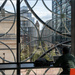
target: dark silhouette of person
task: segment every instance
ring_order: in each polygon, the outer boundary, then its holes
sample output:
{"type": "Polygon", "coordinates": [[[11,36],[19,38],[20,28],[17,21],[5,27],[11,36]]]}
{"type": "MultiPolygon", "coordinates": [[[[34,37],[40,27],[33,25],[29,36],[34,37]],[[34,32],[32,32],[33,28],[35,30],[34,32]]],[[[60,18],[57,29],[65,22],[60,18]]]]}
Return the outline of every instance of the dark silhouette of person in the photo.
{"type": "Polygon", "coordinates": [[[63,47],[62,51],[63,53],[63,55],[58,58],[54,64],[55,67],[61,67],[63,70],[60,75],[69,75],[70,73],[70,68],[75,68],[75,57],[72,55],[71,55],[69,51],[71,50],[67,47],[63,47]]]}

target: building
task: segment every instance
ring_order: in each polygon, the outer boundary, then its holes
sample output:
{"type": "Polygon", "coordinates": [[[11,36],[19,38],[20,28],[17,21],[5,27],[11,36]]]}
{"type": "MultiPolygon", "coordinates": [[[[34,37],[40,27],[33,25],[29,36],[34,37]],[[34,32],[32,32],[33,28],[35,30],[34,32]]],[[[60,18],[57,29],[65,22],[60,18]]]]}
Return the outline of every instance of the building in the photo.
{"type": "MultiPolygon", "coordinates": [[[[69,1],[67,0],[52,0],[52,11],[55,13],[52,13],[52,24],[53,28],[57,30],[58,31],[59,31],[63,34],[71,34],[71,6],[69,1]]],[[[53,40],[52,38],[53,42],[53,43],[65,41],[70,39],[69,38],[61,36],[55,33],[53,36],[53,40]]]]}
{"type": "MultiPolygon", "coordinates": [[[[17,41],[16,40],[18,39],[16,38],[16,19],[15,19],[15,23],[13,24],[14,21],[14,16],[8,17],[9,16],[13,14],[5,13],[5,11],[3,10],[0,12],[0,57],[2,57],[4,60],[3,60],[0,58],[0,63],[9,63],[9,62],[16,62],[16,53],[17,51],[16,50],[17,50],[17,41]],[[5,18],[5,17],[8,17],[8,18],[5,18]],[[7,60],[7,61],[4,61],[4,60],[7,60]],[[3,18],[5,18],[4,20],[3,18]],[[15,60],[14,57],[15,57],[15,60]],[[9,61],[9,62],[6,62],[9,61]],[[3,13],[2,13],[3,12],[3,13]],[[3,19],[3,20],[2,19],[3,19]],[[1,20],[2,20],[2,21],[1,20]]],[[[9,73],[12,74],[13,70],[7,71],[4,70],[4,73],[9,74],[9,73]]],[[[1,74],[1,73],[0,74],[1,74]]]]}
{"type": "MultiPolygon", "coordinates": [[[[50,47],[52,44],[52,32],[48,27],[44,26],[42,30],[43,34],[42,32],[42,40],[44,40],[48,42],[44,42],[50,47]]],[[[49,20],[45,22],[47,23],[47,24],[52,27],[52,20],[49,20]]]]}
{"type": "Polygon", "coordinates": [[[36,25],[38,32],[39,30],[39,26],[40,26],[38,21],[37,20],[35,24],[36,25]]]}
{"type": "MultiPolygon", "coordinates": [[[[35,40],[35,38],[34,37],[37,37],[37,31],[34,24],[33,24],[34,23],[34,18],[32,16],[31,12],[28,11],[28,8],[26,6],[22,6],[20,12],[21,12],[21,31],[20,31],[20,34],[22,38],[22,43],[24,43],[27,44],[28,42],[35,40]],[[33,21],[31,22],[31,21],[33,21]],[[33,22],[33,23],[32,23],[33,22]]],[[[33,42],[29,45],[34,46],[34,43],[33,42]]]]}

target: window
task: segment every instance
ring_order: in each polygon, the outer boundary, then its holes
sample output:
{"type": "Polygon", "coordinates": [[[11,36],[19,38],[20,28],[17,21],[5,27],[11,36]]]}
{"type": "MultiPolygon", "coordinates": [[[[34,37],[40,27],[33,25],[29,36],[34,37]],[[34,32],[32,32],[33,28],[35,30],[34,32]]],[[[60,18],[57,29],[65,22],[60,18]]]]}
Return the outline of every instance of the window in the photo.
{"type": "MultiPolygon", "coordinates": [[[[54,56],[61,55],[60,50],[57,46],[58,52],[58,54],[54,53],[56,52],[55,46],[59,45],[58,43],[64,44],[62,43],[68,40],[65,39],[69,39],[66,37],[70,37],[66,34],[65,38],[63,38],[64,34],[64,33],[68,32],[68,29],[71,33],[71,20],[68,19],[69,18],[71,19],[71,15],[68,14],[71,14],[71,7],[67,7],[66,7],[66,4],[66,3],[61,6],[60,8],[61,0],[43,0],[46,4],[45,6],[42,0],[7,0],[0,0],[0,35],[0,70],[0,74],[4,74],[3,75],[11,73],[11,74],[16,75],[16,73],[19,75],[24,72],[26,73],[24,74],[28,74],[32,72],[32,74],[38,74],[40,73],[39,70],[36,70],[37,73],[35,73],[34,67],[35,68],[41,68],[43,67],[45,69],[41,69],[41,74],[45,75],[46,72],[48,75],[48,69],[46,68],[51,67],[49,68],[53,67],[53,63],[55,60],[54,61],[54,56]],[[47,63],[43,66],[34,66],[37,64],[33,63],[39,58],[43,58],[42,57],[46,59],[52,63],[48,64],[47,63]],[[64,10],[64,6],[67,11],[65,13],[64,10]],[[58,4],[60,5],[58,8],[58,4]],[[61,15],[62,13],[62,17],[61,19],[61,15]],[[65,14],[65,18],[64,16],[63,14],[65,14]],[[66,21],[66,19],[68,20],[68,21],[66,21]],[[51,48],[55,47],[54,48],[54,49],[51,48]],[[47,8],[46,6],[47,4],[47,8]]],[[[65,1],[66,0],[62,0],[63,4],[65,1]]],[[[69,34],[70,36],[72,35],[70,34],[69,34]]],[[[70,40],[71,38],[71,37],[69,38],[70,40]]],[[[59,71],[58,68],[57,71],[59,71]]]]}

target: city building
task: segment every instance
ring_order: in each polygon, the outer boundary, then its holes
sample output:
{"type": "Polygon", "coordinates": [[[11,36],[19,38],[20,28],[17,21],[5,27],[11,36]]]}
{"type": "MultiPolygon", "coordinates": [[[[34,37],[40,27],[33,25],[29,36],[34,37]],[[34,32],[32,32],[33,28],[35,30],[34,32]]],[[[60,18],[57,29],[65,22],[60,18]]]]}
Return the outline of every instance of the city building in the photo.
{"type": "MultiPolygon", "coordinates": [[[[13,14],[5,13],[4,9],[3,10],[1,10],[1,12],[0,12],[0,57],[2,57],[4,60],[3,60],[0,58],[0,63],[9,63],[9,62],[16,62],[16,53],[17,51],[16,50],[17,50],[17,41],[16,41],[18,39],[16,38],[16,18],[14,23],[14,16],[11,16],[13,14]],[[11,17],[8,17],[8,16],[11,16],[11,17]],[[8,18],[5,18],[5,17],[8,17],[8,18]],[[3,19],[4,17],[5,19],[3,19]],[[3,61],[6,60],[6,61],[3,61]],[[3,12],[3,13],[2,12],[3,12]],[[2,19],[3,19],[3,20],[2,19]],[[2,21],[1,20],[2,20],[2,21]],[[15,59],[14,59],[15,58],[15,59]]],[[[10,71],[10,75],[13,72],[13,70],[7,71],[4,70],[4,73],[9,74],[10,71]]],[[[0,74],[1,74],[1,73],[0,74]]],[[[16,74],[16,73],[15,74],[16,74]]]]}
{"type": "Polygon", "coordinates": [[[36,26],[38,31],[39,31],[39,27],[40,25],[38,21],[37,20],[35,24],[36,26]]]}
{"type": "MultiPolygon", "coordinates": [[[[35,25],[33,24],[34,22],[34,18],[32,16],[31,12],[29,12],[27,7],[26,6],[22,6],[20,11],[21,13],[21,29],[20,34],[22,38],[22,43],[25,43],[26,44],[31,41],[35,40],[35,37],[37,37],[37,31],[35,25]],[[32,21],[32,22],[31,23],[31,21],[32,21]]],[[[33,42],[29,44],[32,46],[34,46],[34,42],[33,42]]]]}
{"type": "MultiPolygon", "coordinates": [[[[52,0],[52,11],[55,13],[52,13],[52,24],[53,28],[62,33],[63,34],[71,34],[71,6],[69,1],[67,0],[52,0]]],[[[61,36],[55,33],[53,36],[53,40],[52,38],[53,42],[53,43],[65,41],[70,39],[69,38],[61,36]]]]}
{"type": "MultiPolygon", "coordinates": [[[[48,41],[46,42],[45,43],[50,47],[52,44],[52,34],[53,36],[52,32],[48,27],[44,26],[42,30],[42,40],[48,41]]],[[[47,24],[52,27],[52,20],[47,20],[49,21],[46,21],[47,24]]]]}

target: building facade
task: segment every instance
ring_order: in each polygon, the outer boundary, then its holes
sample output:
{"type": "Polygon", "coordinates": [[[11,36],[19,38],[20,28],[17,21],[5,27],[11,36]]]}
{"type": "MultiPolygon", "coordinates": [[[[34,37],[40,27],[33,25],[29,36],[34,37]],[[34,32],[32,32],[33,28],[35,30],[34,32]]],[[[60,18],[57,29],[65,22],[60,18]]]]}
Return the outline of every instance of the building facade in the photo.
{"type": "MultiPolygon", "coordinates": [[[[28,8],[26,6],[22,6],[20,12],[21,12],[21,31],[20,31],[20,34],[22,38],[22,43],[24,43],[27,44],[29,42],[35,40],[35,37],[37,37],[37,31],[35,25],[33,24],[34,23],[34,18],[32,16],[31,12],[28,11],[28,8]],[[31,21],[33,21],[31,22],[31,21]],[[32,22],[33,22],[33,23],[32,22]]],[[[31,46],[34,46],[34,43],[33,42],[31,43],[31,46]]]]}
{"type": "MultiPolygon", "coordinates": [[[[8,17],[9,16],[13,14],[5,13],[5,11],[3,10],[0,12],[0,63],[9,63],[9,62],[16,62],[16,53],[17,53],[17,41],[16,40],[18,39],[16,38],[16,19],[15,19],[15,22],[14,22],[14,16],[8,17]],[[4,60],[1,59],[2,57],[4,60]],[[8,17],[8,18],[5,18],[5,17],[8,17]],[[7,61],[4,61],[4,60],[7,60],[7,61]],[[3,19],[4,17],[5,19],[3,19]],[[2,13],[2,12],[4,12],[2,13]],[[9,61],[7,62],[7,61],[9,61]],[[2,19],[3,19],[3,20],[2,19]],[[2,21],[1,20],[2,20],[2,21]],[[14,23],[13,22],[14,22],[14,23]],[[15,58],[15,59],[14,58],[15,58]]],[[[11,74],[13,72],[13,70],[7,71],[4,70],[4,73],[9,74],[10,73],[11,74]]],[[[15,72],[16,75],[16,72],[15,72]]],[[[0,74],[1,74],[1,73],[0,74]]]]}
{"type": "MultiPolygon", "coordinates": [[[[71,5],[69,1],[70,0],[52,0],[52,11],[55,13],[52,13],[52,24],[53,28],[62,33],[63,34],[71,34],[71,5]]],[[[69,38],[61,36],[55,33],[53,36],[53,40],[52,38],[53,42],[53,43],[65,41],[70,39],[69,38]]]]}
{"type": "MultiPolygon", "coordinates": [[[[52,44],[52,32],[48,27],[44,26],[42,30],[43,34],[42,32],[42,40],[48,41],[45,43],[50,47],[52,44]]],[[[51,28],[52,26],[52,20],[49,20],[45,22],[48,24],[51,28]]]]}

